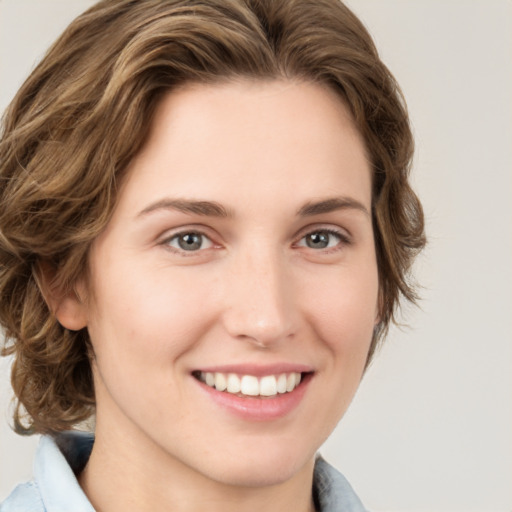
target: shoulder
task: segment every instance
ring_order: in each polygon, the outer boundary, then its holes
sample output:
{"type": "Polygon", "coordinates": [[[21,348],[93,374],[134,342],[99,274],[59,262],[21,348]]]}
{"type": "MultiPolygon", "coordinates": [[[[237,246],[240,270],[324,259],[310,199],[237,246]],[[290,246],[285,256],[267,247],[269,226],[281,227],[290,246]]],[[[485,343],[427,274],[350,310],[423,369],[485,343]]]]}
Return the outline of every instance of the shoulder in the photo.
{"type": "Polygon", "coordinates": [[[45,512],[44,504],[43,503],[40,492],[36,483],[32,481],[17,486],[6,500],[0,504],[0,512],[45,512]]]}
{"type": "Polygon", "coordinates": [[[324,512],[337,512],[341,510],[348,512],[368,512],[345,477],[321,457],[318,457],[315,464],[314,477],[314,496],[318,511],[324,512]]]}
{"type": "Polygon", "coordinates": [[[42,436],[34,463],[34,481],[17,486],[9,497],[0,506],[0,512],[60,512],[64,511],[83,512],[94,512],[94,509],[81,489],[76,477],[84,466],[90,454],[94,440],[93,435],[77,432],[66,432],[53,437],[42,436]]]}

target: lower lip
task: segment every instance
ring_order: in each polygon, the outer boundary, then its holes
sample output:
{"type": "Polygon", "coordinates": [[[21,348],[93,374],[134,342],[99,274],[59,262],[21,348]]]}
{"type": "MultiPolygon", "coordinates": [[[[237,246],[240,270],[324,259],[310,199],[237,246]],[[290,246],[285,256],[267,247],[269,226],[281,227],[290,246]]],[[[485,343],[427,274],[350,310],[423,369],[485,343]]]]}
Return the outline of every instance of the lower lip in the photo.
{"type": "Polygon", "coordinates": [[[291,392],[276,395],[275,397],[244,397],[223,391],[219,391],[201,382],[194,378],[199,387],[205,392],[212,401],[232,414],[248,421],[256,421],[261,422],[274,420],[282,418],[289,414],[299,406],[306,392],[313,374],[306,374],[298,387],[291,392]]]}

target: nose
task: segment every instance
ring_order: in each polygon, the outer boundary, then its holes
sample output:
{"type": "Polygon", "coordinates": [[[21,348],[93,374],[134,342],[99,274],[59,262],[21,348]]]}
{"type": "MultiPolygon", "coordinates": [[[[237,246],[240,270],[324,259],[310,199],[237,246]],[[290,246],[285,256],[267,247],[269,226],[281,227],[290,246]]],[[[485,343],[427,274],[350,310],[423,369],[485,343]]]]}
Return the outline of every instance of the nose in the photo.
{"type": "Polygon", "coordinates": [[[223,315],[224,327],[232,337],[246,341],[260,348],[269,348],[294,335],[298,324],[298,316],[296,306],[294,302],[293,283],[285,262],[277,256],[265,253],[256,255],[247,253],[238,257],[231,268],[226,282],[225,295],[226,300],[223,315]]]}

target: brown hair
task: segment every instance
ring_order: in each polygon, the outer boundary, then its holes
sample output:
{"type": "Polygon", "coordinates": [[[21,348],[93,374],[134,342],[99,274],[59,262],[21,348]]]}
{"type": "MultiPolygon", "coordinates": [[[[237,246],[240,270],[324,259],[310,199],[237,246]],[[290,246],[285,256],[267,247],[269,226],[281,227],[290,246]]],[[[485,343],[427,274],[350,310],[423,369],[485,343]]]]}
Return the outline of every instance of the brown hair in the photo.
{"type": "Polygon", "coordinates": [[[363,136],[373,165],[373,218],[379,273],[381,322],[375,332],[368,360],[394,317],[401,297],[414,302],[416,297],[409,273],[414,256],[425,245],[421,204],[407,183],[413,143],[406,110],[398,85],[381,61],[366,29],[350,10],[337,0],[103,0],[75,20],[59,38],[16,95],[5,116],[0,141],[0,323],[6,330],[5,355],[13,354],[12,383],[17,399],[13,422],[20,433],[53,432],[67,429],[90,416],[94,410],[94,393],[89,356],[90,343],[87,330],[72,332],[61,327],[44,300],[40,265],[51,265],[55,272],[53,289],[70,291],[87,266],[88,250],[94,238],[103,230],[112,213],[122,172],[144,142],[154,109],[162,94],[187,81],[212,82],[241,76],[256,79],[289,77],[324,83],[337,90],[351,110],[357,126],[363,136]]]}

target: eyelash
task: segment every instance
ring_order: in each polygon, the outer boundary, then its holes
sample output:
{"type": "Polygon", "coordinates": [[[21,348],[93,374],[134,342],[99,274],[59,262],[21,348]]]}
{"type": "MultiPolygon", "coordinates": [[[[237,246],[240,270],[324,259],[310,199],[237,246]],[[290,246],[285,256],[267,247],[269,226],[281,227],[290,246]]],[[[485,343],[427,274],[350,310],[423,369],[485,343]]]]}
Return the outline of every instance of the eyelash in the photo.
{"type": "MultiPolygon", "coordinates": [[[[298,242],[294,243],[294,247],[305,247],[313,250],[317,252],[323,251],[325,253],[335,252],[342,249],[342,247],[351,244],[351,239],[346,233],[330,228],[318,228],[307,232],[300,237],[298,242]],[[317,249],[309,247],[305,244],[300,244],[308,237],[317,234],[325,234],[331,237],[335,237],[339,240],[334,246],[317,249]]],[[[211,238],[200,230],[187,230],[176,233],[162,241],[161,244],[172,251],[185,257],[195,255],[216,245],[211,238]],[[188,250],[181,247],[174,247],[170,244],[174,241],[179,242],[180,237],[184,237],[187,235],[194,235],[201,238],[201,246],[196,250],[188,250]],[[209,241],[209,247],[203,248],[202,246],[205,240],[209,241]]]]}
{"type": "MultiPolygon", "coordinates": [[[[301,237],[296,245],[302,247],[308,247],[299,243],[306,239],[310,236],[317,234],[325,234],[330,237],[334,237],[338,239],[338,242],[334,246],[330,247],[320,248],[319,251],[323,251],[325,253],[329,253],[341,250],[343,246],[351,245],[351,241],[349,237],[346,233],[330,228],[318,228],[308,232],[301,237]]],[[[308,248],[315,250],[309,246],[308,248]]]]}
{"type": "Polygon", "coordinates": [[[204,250],[211,248],[211,247],[216,246],[209,236],[199,230],[189,230],[185,231],[179,232],[163,240],[162,244],[174,252],[184,256],[192,256],[204,250]],[[180,239],[188,235],[193,235],[197,236],[201,238],[201,247],[196,250],[190,250],[184,249],[180,247],[174,247],[171,245],[173,241],[177,241],[178,244],[180,239]],[[202,247],[206,239],[210,243],[210,247],[204,248],[202,247]]]}

